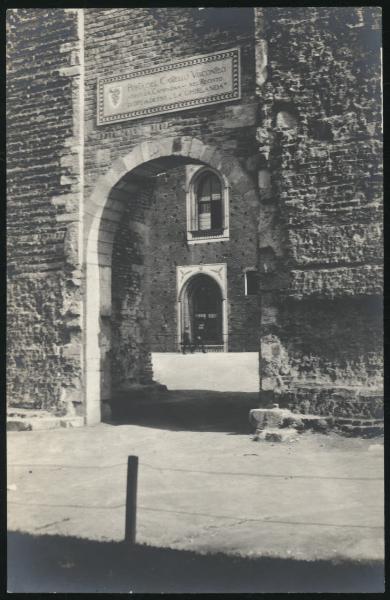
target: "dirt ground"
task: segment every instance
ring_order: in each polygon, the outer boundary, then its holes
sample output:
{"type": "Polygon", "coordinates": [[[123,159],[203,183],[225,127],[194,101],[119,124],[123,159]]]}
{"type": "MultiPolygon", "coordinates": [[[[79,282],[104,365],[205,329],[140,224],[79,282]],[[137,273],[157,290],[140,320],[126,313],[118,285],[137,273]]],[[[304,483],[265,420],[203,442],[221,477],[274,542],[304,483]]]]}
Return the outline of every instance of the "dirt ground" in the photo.
{"type": "Polygon", "coordinates": [[[202,392],[193,392],[188,402],[180,402],[174,398],[163,407],[150,405],[134,413],[129,424],[101,424],[95,427],[31,432],[9,432],[8,440],[8,529],[36,535],[72,536],[98,541],[123,540],[124,535],[127,456],[139,456],[137,528],[137,542],[155,547],[194,551],[201,554],[220,552],[246,557],[269,557],[302,560],[382,560],[384,551],[383,530],[383,439],[351,439],[332,434],[298,434],[293,442],[280,444],[253,440],[247,422],[247,408],[254,403],[250,395],[241,399],[240,413],[246,418],[237,419],[237,402],[232,395],[230,405],[223,394],[201,399],[202,392]]]}
{"type": "Polygon", "coordinates": [[[129,548],[122,542],[99,542],[78,538],[48,534],[36,536],[12,531],[8,537],[8,558],[10,566],[8,576],[8,591],[23,593],[59,592],[64,593],[210,593],[321,592],[368,593],[383,592],[384,566],[378,561],[367,563],[352,561],[301,561],[294,559],[262,558],[245,558],[226,555],[221,553],[205,556],[194,552],[138,545],[129,548]]]}

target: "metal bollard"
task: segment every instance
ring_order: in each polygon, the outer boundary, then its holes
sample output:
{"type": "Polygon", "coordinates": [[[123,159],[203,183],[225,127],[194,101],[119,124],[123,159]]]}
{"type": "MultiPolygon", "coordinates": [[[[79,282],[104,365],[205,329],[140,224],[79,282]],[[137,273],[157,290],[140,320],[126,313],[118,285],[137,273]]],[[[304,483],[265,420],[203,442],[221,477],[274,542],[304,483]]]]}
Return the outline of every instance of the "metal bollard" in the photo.
{"type": "Polygon", "coordinates": [[[137,498],[138,459],[138,456],[128,456],[127,478],[126,501],[125,539],[125,542],[131,544],[135,544],[136,536],[136,520],[137,498]]]}

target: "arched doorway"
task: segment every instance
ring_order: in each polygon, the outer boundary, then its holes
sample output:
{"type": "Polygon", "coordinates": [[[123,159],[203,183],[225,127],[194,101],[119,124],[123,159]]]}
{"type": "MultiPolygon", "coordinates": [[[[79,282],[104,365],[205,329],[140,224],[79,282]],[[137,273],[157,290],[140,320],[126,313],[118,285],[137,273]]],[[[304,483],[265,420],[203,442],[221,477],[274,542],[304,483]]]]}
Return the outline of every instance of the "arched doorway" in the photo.
{"type": "MultiPolygon", "coordinates": [[[[177,137],[143,142],[122,158],[118,158],[107,173],[99,178],[92,193],[86,201],[83,214],[83,245],[85,276],[84,336],[84,362],[86,423],[93,424],[101,421],[101,403],[110,398],[111,376],[110,360],[112,329],[111,323],[112,313],[112,299],[111,290],[113,245],[118,225],[122,218],[126,204],[134,191],[134,186],[138,189],[144,189],[143,181],[152,173],[158,173],[179,164],[190,164],[207,165],[220,172],[227,179],[233,171],[235,184],[239,189],[244,202],[252,203],[258,199],[253,182],[244,172],[236,159],[232,157],[226,158],[215,148],[205,144],[198,139],[187,137],[177,137]]],[[[223,298],[222,321],[226,331],[227,313],[225,293],[223,298]]],[[[147,236],[143,223],[134,222],[141,236],[147,236]]],[[[208,314],[216,314],[209,310],[208,314]]]]}
{"type": "Polygon", "coordinates": [[[210,349],[223,349],[223,328],[222,309],[223,303],[221,290],[217,282],[207,275],[201,274],[194,276],[187,284],[183,297],[183,319],[182,330],[188,328],[190,339],[193,344],[197,345],[197,341],[202,341],[204,346],[210,349]]]}

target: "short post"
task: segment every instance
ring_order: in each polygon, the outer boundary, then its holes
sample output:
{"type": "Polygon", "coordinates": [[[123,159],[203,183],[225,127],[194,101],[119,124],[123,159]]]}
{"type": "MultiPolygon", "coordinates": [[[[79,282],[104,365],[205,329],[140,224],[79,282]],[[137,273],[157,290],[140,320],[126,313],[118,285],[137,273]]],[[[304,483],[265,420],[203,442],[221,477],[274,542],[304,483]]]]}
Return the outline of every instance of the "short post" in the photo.
{"type": "Polygon", "coordinates": [[[136,519],[137,497],[138,456],[128,456],[127,478],[126,499],[126,510],[125,533],[125,542],[131,544],[135,544],[136,534],[136,519]]]}

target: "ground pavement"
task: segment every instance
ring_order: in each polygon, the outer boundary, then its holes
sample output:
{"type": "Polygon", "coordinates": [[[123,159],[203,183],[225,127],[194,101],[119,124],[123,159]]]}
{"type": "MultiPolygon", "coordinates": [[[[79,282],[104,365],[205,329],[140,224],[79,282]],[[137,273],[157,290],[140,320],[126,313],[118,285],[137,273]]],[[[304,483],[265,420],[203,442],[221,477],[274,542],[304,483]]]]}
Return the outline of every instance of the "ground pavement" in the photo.
{"type": "Polygon", "coordinates": [[[171,389],[159,398],[145,398],[130,405],[126,423],[103,423],[94,427],[40,431],[8,432],[8,526],[9,590],[15,592],[163,592],[216,592],[335,591],[356,592],[383,591],[383,440],[346,439],[334,434],[297,434],[292,442],[280,444],[254,440],[248,420],[248,411],[258,405],[258,356],[250,353],[232,357],[219,354],[153,356],[154,376],[171,389]],[[139,456],[137,543],[129,552],[124,543],[126,472],[128,455],[139,456]]]}
{"type": "Polygon", "coordinates": [[[167,386],[169,390],[202,390],[240,392],[259,392],[259,354],[254,352],[208,352],[204,354],[200,352],[182,354],[165,352],[163,353],[152,353],[153,372],[155,380],[167,386]]]}
{"type": "Polygon", "coordinates": [[[151,426],[141,419],[138,424],[101,424],[95,427],[61,430],[8,433],[8,525],[10,530],[41,534],[56,534],[98,540],[122,540],[124,535],[126,464],[128,455],[139,456],[137,541],[155,546],[194,550],[201,553],[222,552],[251,556],[293,557],[299,559],[342,559],[367,560],[383,558],[383,446],[380,440],[347,439],[337,435],[297,434],[296,441],[286,444],[252,441],[251,434],[238,432],[227,425],[219,431],[212,423],[198,427],[191,413],[192,428],[186,426],[184,418],[175,426],[171,408],[169,418],[151,426]]]}

